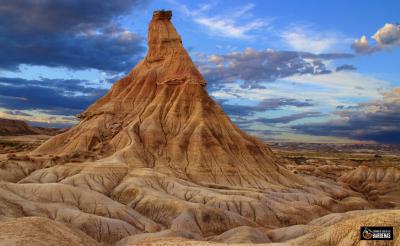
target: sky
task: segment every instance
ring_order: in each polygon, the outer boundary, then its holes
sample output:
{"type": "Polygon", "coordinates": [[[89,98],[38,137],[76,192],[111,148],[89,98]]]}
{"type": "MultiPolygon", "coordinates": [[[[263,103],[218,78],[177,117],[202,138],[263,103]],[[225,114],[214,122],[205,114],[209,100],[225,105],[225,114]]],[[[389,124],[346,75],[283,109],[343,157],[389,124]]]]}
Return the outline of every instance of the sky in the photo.
{"type": "Polygon", "coordinates": [[[299,1],[275,0],[244,1],[122,0],[106,1],[84,0],[2,0],[0,4],[0,117],[26,120],[34,125],[56,127],[68,127],[78,122],[74,115],[83,111],[91,104],[106,93],[113,83],[125,75],[147,54],[147,27],[154,10],[164,9],[173,11],[172,21],[183,40],[183,44],[207,81],[207,89],[210,94],[241,129],[266,141],[274,141],[400,144],[400,1],[394,0],[378,1],[299,1]]]}

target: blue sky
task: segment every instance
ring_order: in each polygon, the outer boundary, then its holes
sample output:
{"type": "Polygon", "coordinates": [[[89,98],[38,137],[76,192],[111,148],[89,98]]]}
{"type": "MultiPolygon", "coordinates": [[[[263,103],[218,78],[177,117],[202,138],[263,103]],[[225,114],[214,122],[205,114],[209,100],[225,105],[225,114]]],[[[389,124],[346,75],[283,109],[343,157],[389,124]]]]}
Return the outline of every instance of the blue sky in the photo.
{"type": "Polygon", "coordinates": [[[0,117],[25,119],[37,125],[67,126],[77,122],[73,115],[83,110],[108,90],[114,82],[128,72],[146,53],[147,26],[153,10],[168,9],[173,11],[173,23],[182,37],[184,45],[208,82],[207,88],[210,94],[242,129],[267,141],[352,142],[400,143],[400,78],[400,48],[399,1],[334,1],[323,3],[319,1],[191,1],[173,0],[159,1],[117,0],[109,3],[90,0],[53,1],[47,0],[36,2],[26,0],[16,1],[7,0],[0,3],[0,117]]]}

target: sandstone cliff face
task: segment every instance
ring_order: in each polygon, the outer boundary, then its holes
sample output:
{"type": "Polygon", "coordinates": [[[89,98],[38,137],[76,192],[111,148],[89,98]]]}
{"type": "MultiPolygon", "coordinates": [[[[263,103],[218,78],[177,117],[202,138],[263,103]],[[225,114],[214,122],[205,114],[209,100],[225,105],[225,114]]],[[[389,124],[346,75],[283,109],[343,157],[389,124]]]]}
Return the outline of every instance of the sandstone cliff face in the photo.
{"type": "Polygon", "coordinates": [[[258,140],[244,133],[233,124],[223,111],[208,95],[205,88],[205,80],[195,66],[183,46],[182,41],[172,24],[170,12],[155,12],[149,26],[148,41],[148,54],[126,77],[115,83],[110,92],[91,106],[80,116],[82,120],[80,124],[65,133],[53,138],[36,150],[33,154],[54,154],[63,155],[86,151],[95,151],[112,160],[116,160],[128,164],[130,168],[153,168],[158,171],[196,182],[246,186],[262,188],[272,184],[296,185],[302,183],[301,179],[296,177],[281,167],[269,148],[258,140]]]}

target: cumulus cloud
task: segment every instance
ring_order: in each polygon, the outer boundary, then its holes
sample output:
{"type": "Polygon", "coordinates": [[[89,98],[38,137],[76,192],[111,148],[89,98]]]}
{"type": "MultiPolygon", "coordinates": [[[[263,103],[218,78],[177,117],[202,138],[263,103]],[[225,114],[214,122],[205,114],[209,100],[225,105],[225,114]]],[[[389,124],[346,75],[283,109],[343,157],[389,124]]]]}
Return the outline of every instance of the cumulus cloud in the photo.
{"type": "Polygon", "coordinates": [[[393,24],[387,23],[371,37],[381,45],[399,45],[400,43],[400,25],[396,24],[393,24]]]}
{"type": "Polygon", "coordinates": [[[400,25],[396,24],[387,23],[382,27],[371,37],[376,41],[376,45],[371,45],[364,34],[361,38],[355,40],[351,47],[358,53],[365,54],[370,54],[376,52],[393,48],[400,45],[400,25]]]}
{"type": "Polygon", "coordinates": [[[142,45],[142,38],[119,26],[115,21],[117,17],[128,13],[135,7],[143,6],[147,1],[128,0],[104,1],[82,0],[60,1],[40,1],[20,0],[14,1],[6,0],[0,2],[0,42],[2,46],[0,50],[0,68],[7,69],[17,69],[20,64],[68,67],[74,69],[80,69],[93,68],[106,71],[115,72],[125,71],[131,67],[145,49],[142,45]]]}
{"type": "Polygon", "coordinates": [[[267,50],[259,51],[250,48],[246,48],[243,52],[234,52],[224,55],[211,55],[207,61],[199,62],[199,67],[206,79],[211,90],[220,87],[225,83],[232,83],[238,81],[242,81],[242,88],[262,88],[261,83],[274,81],[278,79],[298,74],[309,74],[316,75],[330,73],[331,71],[326,66],[324,62],[328,60],[354,57],[350,54],[333,53],[329,54],[314,54],[306,52],[282,51],[267,50]]]}
{"type": "Polygon", "coordinates": [[[369,44],[365,35],[364,35],[358,40],[357,38],[354,42],[351,47],[358,53],[370,53],[374,52],[378,50],[377,47],[371,47],[369,44]]]}
{"type": "Polygon", "coordinates": [[[346,137],[357,140],[374,141],[384,143],[400,144],[400,88],[396,88],[384,94],[383,95],[383,99],[367,103],[362,103],[355,107],[336,111],[336,114],[341,118],[337,120],[321,123],[305,124],[293,126],[293,128],[299,132],[312,135],[323,136],[335,136],[346,137]]]}

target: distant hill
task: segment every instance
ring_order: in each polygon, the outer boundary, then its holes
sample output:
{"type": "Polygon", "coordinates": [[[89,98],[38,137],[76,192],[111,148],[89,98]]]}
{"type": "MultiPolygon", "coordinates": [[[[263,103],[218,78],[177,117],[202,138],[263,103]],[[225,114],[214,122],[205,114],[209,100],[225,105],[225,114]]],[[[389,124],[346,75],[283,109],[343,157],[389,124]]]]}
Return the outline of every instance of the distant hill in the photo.
{"type": "Polygon", "coordinates": [[[30,126],[25,122],[21,120],[8,119],[4,119],[0,118],[0,136],[8,136],[29,135],[56,135],[59,131],[60,129],[51,128],[39,127],[34,127],[30,126]]]}

